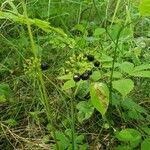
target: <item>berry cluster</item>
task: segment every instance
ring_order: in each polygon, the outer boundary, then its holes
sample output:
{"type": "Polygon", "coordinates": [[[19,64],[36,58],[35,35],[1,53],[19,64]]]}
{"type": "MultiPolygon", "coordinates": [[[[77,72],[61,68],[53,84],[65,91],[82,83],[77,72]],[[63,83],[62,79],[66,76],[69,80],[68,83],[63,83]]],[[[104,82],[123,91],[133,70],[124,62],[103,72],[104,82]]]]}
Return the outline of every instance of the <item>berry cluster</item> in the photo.
{"type": "MultiPolygon", "coordinates": [[[[83,74],[75,73],[73,77],[73,80],[76,82],[80,81],[81,79],[84,80],[88,80],[90,76],[91,74],[92,76],[92,70],[86,70],[83,74]]],[[[94,56],[89,54],[89,55],[86,54],[83,56],[87,57],[87,58],[89,62],[93,62],[94,61],[94,65],[95,67],[99,67],[100,66],[100,62],[96,60],[96,61],[93,60],[95,60],[94,56]]]]}
{"type": "Polygon", "coordinates": [[[92,71],[91,70],[87,70],[82,74],[81,75],[78,73],[74,74],[73,79],[76,83],[77,82],[81,80],[80,79],[84,80],[88,80],[90,76],[91,74],[92,76],[92,71]]]}
{"type": "MultiPolygon", "coordinates": [[[[85,54],[85,55],[87,58],[89,62],[93,62],[95,60],[94,56],[89,54],[90,55],[85,54]]],[[[95,67],[99,67],[100,66],[100,62],[96,60],[94,63],[94,65],[95,67]]]]}

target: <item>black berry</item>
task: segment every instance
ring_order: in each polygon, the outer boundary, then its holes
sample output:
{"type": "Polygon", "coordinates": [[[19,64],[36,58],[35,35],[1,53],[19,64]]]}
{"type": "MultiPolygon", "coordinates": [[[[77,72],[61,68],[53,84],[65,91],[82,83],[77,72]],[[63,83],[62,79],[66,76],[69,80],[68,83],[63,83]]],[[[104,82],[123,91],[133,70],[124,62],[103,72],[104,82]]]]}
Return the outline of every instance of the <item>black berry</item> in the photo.
{"type": "Polygon", "coordinates": [[[87,55],[87,59],[90,61],[94,61],[94,56],[92,55],[87,55]]]}
{"type": "Polygon", "coordinates": [[[87,70],[85,72],[89,74],[87,75],[92,75],[92,70],[87,70]]]}
{"type": "Polygon", "coordinates": [[[84,80],[88,80],[89,78],[89,74],[86,72],[85,72],[81,75],[81,79],[84,80]]]}
{"type": "Polygon", "coordinates": [[[47,63],[43,62],[42,64],[41,62],[41,69],[43,70],[47,70],[48,68],[49,67],[47,63]]]}
{"type": "Polygon", "coordinates": [[[99,61],[95,61],[94,64],[95,67],[99,67],[100,66],[100,62],[99,61]]]}
{"type": "Polygon", "coordinates": [[[76,82],[80,81],[80,74],[76,74],[73,76],[73,80],[76,82]]]}

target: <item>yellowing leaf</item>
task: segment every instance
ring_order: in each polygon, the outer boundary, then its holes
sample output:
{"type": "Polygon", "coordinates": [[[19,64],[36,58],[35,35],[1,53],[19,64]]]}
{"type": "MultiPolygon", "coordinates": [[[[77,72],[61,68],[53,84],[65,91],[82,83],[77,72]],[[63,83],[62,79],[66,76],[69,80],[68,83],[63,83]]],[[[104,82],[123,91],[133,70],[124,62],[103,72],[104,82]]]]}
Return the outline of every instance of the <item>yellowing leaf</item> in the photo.
{"type": "Polygon", "coordinates": [[[96,83],[93,85],[91,85],[90,90],[91,97],[91,101],[94,107],[100,112],[102,116],[106,113],[109,103],[109,90],[106,84],[102,83],[96,83]]]}

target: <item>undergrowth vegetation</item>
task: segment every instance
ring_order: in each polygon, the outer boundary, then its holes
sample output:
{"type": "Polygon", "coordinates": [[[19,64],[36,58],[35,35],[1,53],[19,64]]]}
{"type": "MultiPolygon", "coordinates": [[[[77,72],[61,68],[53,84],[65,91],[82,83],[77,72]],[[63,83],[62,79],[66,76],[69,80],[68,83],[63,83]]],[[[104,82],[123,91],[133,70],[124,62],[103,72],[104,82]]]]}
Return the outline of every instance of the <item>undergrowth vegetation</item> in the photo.
{"type": "Polygon", "coordinates": [[[0,0],[0,113],[1,117],[0,124],[0,150],[7,150],[18,149],[45,150],[116,150],[146,150],[150,149],[150,49],[150,1],[148,0],[45,0],[0,0]]]}

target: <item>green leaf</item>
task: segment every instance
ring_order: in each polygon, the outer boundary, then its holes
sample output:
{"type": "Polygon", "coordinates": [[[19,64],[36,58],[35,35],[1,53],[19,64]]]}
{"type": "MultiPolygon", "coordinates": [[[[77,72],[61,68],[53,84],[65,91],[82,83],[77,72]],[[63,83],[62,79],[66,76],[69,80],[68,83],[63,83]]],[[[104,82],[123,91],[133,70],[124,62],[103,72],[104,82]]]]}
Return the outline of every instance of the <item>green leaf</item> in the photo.
{"type": "Polygon", "coordinates": [[[120,66],[120,68],[123,72],[128,73],[132,72],[134,67],[134,64],[133,64],[129,62],[123,62],[120,66]]]}
{"type": "Polygon", "coordinates": [[[77,24],[76,26],[75,24],[74,30],[77,30],[83,33],[85,32],[85,27],[81,24],[77,24]]]}
{"type": "Polygon", "coordinates": [[[148,0],[141,0],[140,7],[139,5],[140,14],[143,16],[150,16],[150,1],[148,0]]]}
{"type": "Polygon", "coordinates": [[[124,97],[132,91],[134,87],[134,82],[130,79],[120,79],[122,80],[117,80],[112,82],[113,88],[115,89],[122,94],[123,98],[124,97]]]}
{"type": "Polygon", "coordinates": [[[130,142],[131,147],[137,147],[140,142],[141,138],[141,133],[140,132],[136,130],[131,128],[132,129],[129,128],[127,128],[120,131],[120,132],[116,134],[117,139],[120,141],[126,142],[130,142]]]}
{"type": "MultiPolygon", "coordinates": [[[[57,144],[58,144],[60,149],[64,150],[65,149],[70,145],[70,141],[65,135],[65,134],[59,131],[56,131],[55,134],[57,142],[57,144]]],[[[52,135],[54,138],[53,132],[52,135]]]]}
{"type": "Polygon", "coordinates": [[[8,84],[6,84],[2,83],[1,85],[0,83],[0,103],[5,103],[9,98],[9,101],[12,95],[12,92],[8,84]]]}
{"type": "Polygon", "coordinates": [[[0,95],[0,103],[5,103],[7,101],[4,95],[0,95]]]}
{"type": "Polygon", "coordinates": [[[148,138],[144,140],[141,144],[141,150],[149,150],[150,148],[150,138],[148,138]]]}
{"type": "Polygon", "coordinates": [[[97,37],[101,35],[105,32],[105,29],[103,28],[96,28],[94,32],[94,37],[97,37]]]}
{"type": "Polygon", "coordinates": [[[91,76],[91,79],[95,81],[97,81],[101,78],[101,74],[100,71],[94,71],[91,76]]]}
{"type": "Polygon", "coordinates": [[[139,71],[143,70],[150,69],[150,64],[142,64],[142,65],[134,67],[133,73],[135,71],[139,71]]]}
{"type": "Polygon", "coordinates": [[[69,40],[67,36],[62,29],[56,28],[53,27],[48,24],[50,23],[39,19],[34,18],[36,19],[29,19],[31,18],[26,19],[23,15],[18,15],[12,14],[14,13],[0,11],[0,19],[6,19],[11,20],[15,22],[18,22],[23,24],[27,24],[28,22],[32,25],[33,24],[37,26],[43,30],[44,31],[49,33],[50,32],[54,32],[59,34],[65,38],[67,38],[69,40]]]}
{"type": "Polygon", "coordinates": [[[70,74],[66,74],[68,75],[64,75],[57,78],[60,80],[67,80],[72,79],[72,76],[74,75],[70,74]]]}
{"type": "Polygon", "coordinates": [[[94,107],[87,101],[82,101],[78,103],[76,107],[79,111],[77,114],[78,121],[81,123],[85,120],[89,119],[92,115],[94,111],[94,107]]]}
{"type": "Polygon", "coordinates": [[[130,146],[126,145],[120,145],[116,147],[115,146],[114,150],[132,150],[132,148],[130,146]]]}
{"type": "Polygon", "coordinates": [[[79,96],[80,99],[84,99],[85,96],[89,93],[90,89],[90,83],[88,82],[82,82],[81,80],[79,85],[78,85],[76,94],[78,98],[79,96]]]}
{"type": "Polygon", "coordinates": [[[125,100],[121,102],[121,106],[125,109],[129,109],[130,110],[134,109],[138,112],[142,113],[146,113],[147,112],[144,107],[141,106],[135,102],[131,99],[125,99],[125,100]]]}
{"type": "Polygon", "coordinates": [[[143,127],[142,128],[142,129],[146,134],[150,136],[150,128],[146,126],[145,126],[143,127]]]}
{"type": "Polygon", "coordinates": [[[10,126],[12,126],[12,127],[17,125],[17,121],[15,119],[11,118],[10,119],[3,121],[10,126]]]}
{"type": "Polygon", "coordinates": [[[76,141],[78,144],[82,144],[84,139],[84,135],[80,135],[76,137],[76,141]]]}
{"type": "MultiPolygon", "coordinates": [[[[114,71],[113,74],[113,78],[122,78],[122,74],[120,72],[114,71]]],[[[109,76],[111,76],[111,72],[110,71],[106,73],[105,76],[111,77],[109,76]]]]}
{"type": "Polygon", "coordinates": [[[150,78],[150,71],[139,71],[131,73],[130,74],[131,76],[140,77],[150,78]]]}
{"type": "Polygon", "coordinates": [[[105,54],[102,54],[101,61],[104,62],[110,62],[114,59],[113,58],[105,54]]]}
{"type": "Polygon", "coordinates": [[[94,107],[100,112],[102,116],[106,113],[109,103],[109,90],[106,84],[102,83],[96,83],[92,85],[91,84],[90,91],[91,97],[91,101],[94,107]]]}
{"type": "Polygon", "coordinates": [[[138,112],[134,109],[133,109],[131,110],[130,110],[126,113],[128,117],[132,119],[140,121],[138,120],[142,120],[141,121],[146,119],[138,112]]]}
{"type": "Polygon", "coordinates": [[[44,138],[43,136],[42,140],[45,144],[49,144],[50,142],[50,135],[44,135],[44,138]]]}
{"type": "Polygon", "coordinates": [[[75,87],[75,82],[72,80],[67,80],[69,81],[65,82],[62,88],[63,90],[67,90],[73,87],[75,87]]]}

